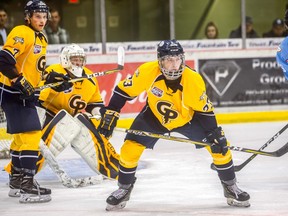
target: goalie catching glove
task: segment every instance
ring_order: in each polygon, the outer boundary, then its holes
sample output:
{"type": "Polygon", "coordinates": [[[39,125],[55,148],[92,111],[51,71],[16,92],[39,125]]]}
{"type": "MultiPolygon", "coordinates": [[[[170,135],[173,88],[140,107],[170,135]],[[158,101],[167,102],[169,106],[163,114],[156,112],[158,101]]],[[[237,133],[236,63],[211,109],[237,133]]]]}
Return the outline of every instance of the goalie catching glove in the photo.
{"type": "Polygon", "coordinates": [[[67,76],[63,74],[53,71],[49,73],[48,74],[45,80],[46,80],[44,84],[46,85],[47,84],[59,82],[64,82],[56,86],[50,88],[58,92],[61,92],[69,89],[74,85],[71,83],[67,82],[70,78],[67,76]]]}
{"type": "Polygon", "coordinates": [[[228,150],[227,145],[227,140],[225,136],[224,132],[222,129],[222,127],[218,127],[213,130],[207,133],[207,140],[212,143],[210,147],[212,152],[215,153],[222,153],[222,155],[224,155],[226,154],[228,150]]]}
{"type": "Polygon", "coordinates": [[[114,128],[115,128],[120,115],[119,112],[109,109],[105,108],[107,107],[103,107],[100,109],[101,117],[102,117],[99,125],[97,129],[102,134],[107,138],[110,138],[112,135],[114,128]]]}
{"type": "Polygon", "coordinates": [[[20,99],[24,100],[25,99],[30,99],[34,97],[34,91],[35,91],[33,86],[26,80],[24,76],[20,75],[16,80],[13,85],[12,87],[15,89],[19,90],[21,94],[20,97],[20,99]]]}

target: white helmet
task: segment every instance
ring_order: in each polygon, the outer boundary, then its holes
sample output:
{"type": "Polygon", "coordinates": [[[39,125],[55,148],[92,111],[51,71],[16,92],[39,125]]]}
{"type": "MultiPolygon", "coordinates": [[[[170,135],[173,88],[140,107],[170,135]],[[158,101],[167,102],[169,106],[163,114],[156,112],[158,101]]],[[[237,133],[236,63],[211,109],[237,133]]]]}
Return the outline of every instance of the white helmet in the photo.
{"type": "Polygon", "coordinates": [[[67,46],[62,50],[62,51],[60,55],[60,63],[62,66],[63,67],[70,71],[71,73],[77,77],[81,77],[82,75],[84,65],[85,67],[86,61],[86,55],[83,48],[82,48],[76,44],[72,44],[67,46]],[[83,59],[83,63],[81,66],[72,64],[71,59],[71,57],[82,57],[83,59]]]}

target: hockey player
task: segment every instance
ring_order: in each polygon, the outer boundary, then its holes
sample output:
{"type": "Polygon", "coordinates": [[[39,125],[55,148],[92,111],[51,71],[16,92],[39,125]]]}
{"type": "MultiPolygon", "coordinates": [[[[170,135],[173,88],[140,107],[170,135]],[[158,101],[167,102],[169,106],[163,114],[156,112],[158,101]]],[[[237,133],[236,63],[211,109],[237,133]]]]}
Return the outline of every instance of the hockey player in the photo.
{"type": "MultiPolygon", "coordinates": [[[[276,56],[276,59],[278,63],[281,67],[283,71],[285,77],[288,81],[288,37],[286,37],[281,43],[278,48],[276,56]]],[[[286,31],[288,30],[288,10],[286,10],[284,20],[286,31]]]]}
{"type": "MultiPolygon", "coordinates": [[[[20,190],[20,203],[47,202],[51,200],[51,189],[41,188],[34,179],[36,171],[36,163],[38,159],[39,149],[39,145],[41,137],[41,127],[35,105],[36,101],[34,95],[34,87],[38,85],[43,75],[45,64],[47,40],[42,31],[47,21],[49,13],[49,9],[43,1],[37,0],[30,1],[25,5],[24,12],[26,25],[21,25],[13,28],[0,52],[0,100],[1,106],[5,113],[7,120],[7,132],[13,135],[13,141],[10,147],[12,166],[9,184],[10,188],[20,190]]],[[[59,80],[64,80],[63,75],[59,74],[50,79],[50,83],[59,80]]]]}
{"type": "MultiPolygon", "coordinates": [[[[80,154],[90,167],[96,172],[113,179],[117,178],[118,174],[119,156],[116,152],[113,146],[104,136],[100,135],[96,129],[100,121],[93,118],[89,120],[89,116],[100,116],[99,109],[104,106],[102,98],[100,94],[99,86],[96,78],[86,79],[71,83],[65,82],[58,86],[42,90],[39,99],[41,105],[45,110],[45,119],[42,138],[56,157],[69,143],[75,151],[80,154]],[[59,121],[65,122],[67,120],[71,123],[76,126],[66,124],[62,127],[59,121]],[[80,131],[77,132],[78,125],[80,125],[80,131]],[[75,117],[68,119],[65,118],[75,117]]],[[[92,71],[85,67],[86,59],[86,55],[83,49],[76,44],[72,44],[65,47],[60,54],[60,64],[54,64],[49,66],[45,71],[48,77],[54,76],[55,71],[64,75],[69,79],[80,77],[84,77],[93,73],[92,71]]],[[[40,160],[37,168],[41,168],[43,160],[40,160]]],[[[41,154],[40,159],[43,159],[41,154]]]]}
{"type": "MultiPolygon", "coordinates": [[[[146,105],[132,123],[131,129],[140,130],[162,134],[173,132],[177,132],[193,140],[206,141],[214,144],[206,148],[213,158],[213,162],[217,168],[218,175],[224,189],[224,195],[227,199],[228,205],[249,207],[250,195],[237,187],[231,152],[226,147],[228,143],[221,127],[217,125],[212,105],[207,96],[203,79],[199,74],[185,65],[184,51],[179,42],[175,40],[164,40],[159,43],[157,50],[158,61],[155,61],[142,64],[135,72],[133,76],[122,81],[115,87],[113,95],[108,106],[100,109],[102,117],[99,127],[99,132],[107,137],[111,136],[114,128],[119,117],[119,113],[127,100],[131,100],[145,90],[147,94],[147,101],[146,105]]],[[[127,201],[128,201],[136,179],[135,176],[137,165],[142,152],[147,148],[153,148],[158,139],[154,138],[127,134],[123,146],[121,147],[118,183],[119,188],[110,195],[106,200],[107,204],[106,210],[113,210],[125,207],[127,201]]]]}

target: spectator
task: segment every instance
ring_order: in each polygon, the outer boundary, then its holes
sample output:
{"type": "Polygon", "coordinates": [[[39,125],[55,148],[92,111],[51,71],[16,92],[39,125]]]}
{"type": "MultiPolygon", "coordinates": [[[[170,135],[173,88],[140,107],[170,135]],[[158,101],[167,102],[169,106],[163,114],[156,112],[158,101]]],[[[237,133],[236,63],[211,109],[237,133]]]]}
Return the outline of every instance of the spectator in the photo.
{"type": "MultiPolygon", "coordinates": [[[[253,25],[253,21],[251,17],[247,16],[246,17],[245,21],[246,23],[246,38],[257,38],[259,37],[256,31],[254,30],[253,25]]],[[[242,36],[242,32],[241,25],[236,29],[231,31],[229,38],[241,38],[242,36]]]]}
{"type": "Polygon", "coordinates": [[[0,45],[4,45],[4,44],[6,41],[8,35],[11,29],[7,28],[8,14],[6,10],[7,9],[1,8],[0,9],[0,45]]]}
{"type": "Polygon", "coordinates": [[[287,32],[285,30],[284,21],[281,19],[278,18],[274,20],[272,24],[272,28],[269,32],[263,33],[263,37],[271,37],[269,38],[274,37],[285,37],[287,36],[287,32]]]}
{"type": "Polygon", "coordinates": [[[205,39],[217,39],[218,37],[218,29],[214,22],[211,22],[207,23],[207,24],[205,28],[205,37],[206,35],[205,39]]]}
{"type": "Polygon", "coordinates": [[[46,35],[48,39],[48,43],[51,44],[66,44],[70,41],[68,32],[64,29],[60,27],[60,22],[61,18],[58,10],[54,9],[52,9],[50,10],[51,18],[49,21],[47,26],[45,27],[44,32],[46,35]]]}

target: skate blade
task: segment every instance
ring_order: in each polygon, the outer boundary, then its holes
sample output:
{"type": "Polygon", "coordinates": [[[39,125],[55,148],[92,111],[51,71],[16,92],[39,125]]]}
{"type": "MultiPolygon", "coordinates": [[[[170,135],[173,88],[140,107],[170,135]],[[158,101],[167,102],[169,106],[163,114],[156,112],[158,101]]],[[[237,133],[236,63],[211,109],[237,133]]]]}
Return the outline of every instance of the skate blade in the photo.
{"type": "Polygon", "coordinates": [[[249,200],[245,201],[239,201],[235,199],[231,198],[227,198],[227,204],[231,206],[242,207],[250,207],[250,205],[249,200]]]}
{"type": "Polygon", "coordinates": [[[106,209],[106,211],[115,211],[116,209],[116,211],[124,208],[125,207],[127,202],[125,201],[122,202],[117,205],[113,205],[107,204],[106,209]]]}
{"type": "Polygon", "coordinates": [[[42,195],[26,194],[21,194],[20,197],[19,202],[22,203],[43,203],[51,201],[51,196],[49,195],[42,195]]]}
{"type": "Polygon", "coordinates": [[[10,189],[9,193],[8,194],[9,197],[20,197],[20,189],[10,189]]]}

